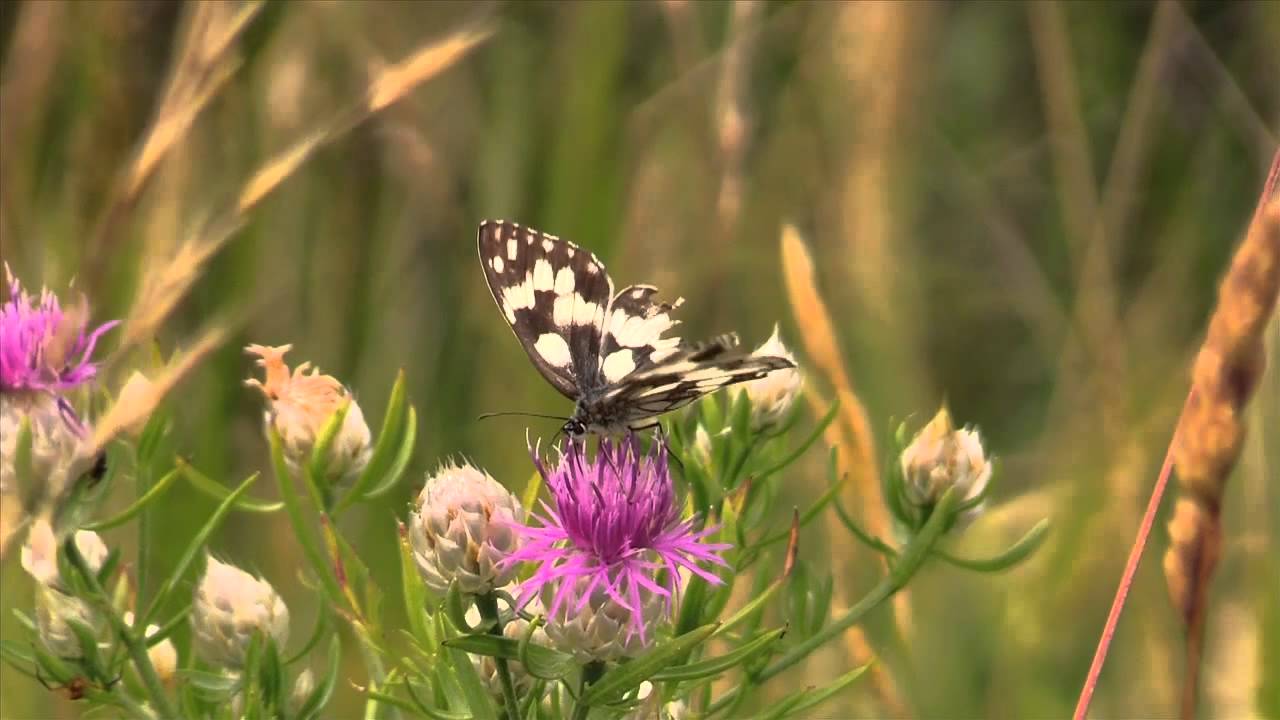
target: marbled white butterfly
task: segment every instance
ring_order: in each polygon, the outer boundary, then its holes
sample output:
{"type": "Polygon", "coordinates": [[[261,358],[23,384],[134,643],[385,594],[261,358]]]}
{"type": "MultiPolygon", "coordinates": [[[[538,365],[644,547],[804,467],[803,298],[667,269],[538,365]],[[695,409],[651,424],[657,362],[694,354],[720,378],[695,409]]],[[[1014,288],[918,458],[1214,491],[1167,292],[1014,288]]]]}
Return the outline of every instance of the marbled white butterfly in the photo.
{"type": "Polygon", "coordinates": [[[576,403],[574,411],[561,430],[573,438],[589,432],[608,433],[657,425],[654,418],[728,385],[760,378],[774,370],[793,367],[793,363],[781,357],[759,357],[734,351],[738,338],[729,334],[704,343],[686,343],[663,334],[678,323],[670,314],[683,300],[669,304],[655,300],[657,289],[648,285],[631,285],[614,294],[614,284],[597,256],[561,238],[499,219],[481,222],[478,232],[478,254],[493,298],[534,365],[555,388],[576,403]]]}

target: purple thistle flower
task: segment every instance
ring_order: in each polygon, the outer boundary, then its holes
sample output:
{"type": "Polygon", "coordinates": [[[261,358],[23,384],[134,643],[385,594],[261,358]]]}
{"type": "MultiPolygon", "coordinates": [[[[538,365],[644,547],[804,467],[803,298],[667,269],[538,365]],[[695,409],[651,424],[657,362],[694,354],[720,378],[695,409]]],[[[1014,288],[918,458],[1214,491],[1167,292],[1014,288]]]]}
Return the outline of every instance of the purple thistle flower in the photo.
{"type": "Polygon", "coordinates": [[[554,469],[550,471],[534,451],[534,463],[552,494],[553,507],[543,503],[544,515],[532,513],[542,526],[515,526],[527,538],[524,546],[508,557],[507,562],[534,562],[539,567],[522,586],[520,605],[545,591],[549,618],[578,612],[602,594],[630,613],[624,635],[645,637],[644,596],[663,598],[669,616],[681,586],[681,568],[717,585],[723,581],[697,564],[702,561],[728,566],[718,553],[731,545],[704,542],[717,528],[695,530],[693,519],[681,520],[670,475],[666,450],[659,441],[648,455],[641,452],[639,440],[630,435],[617,442],[602,437],[594,459],[588,459],[584,445],[572,441],[554,469]]]}
{"type": "Polygon", "coordinates": [[[46,288],[41,291],[38,303],[21,286],[6,264],[5,272],[9,290],[9,300],[0,306],[0,392],[44,391],[56,393],[72,389],[93,379],[98,368],[90,359],[97,341],[103,333],[117,325],[119,321],[107,322],[86,334],[86,325],[78,313],[64,313],[56,296],[46,288]]]}

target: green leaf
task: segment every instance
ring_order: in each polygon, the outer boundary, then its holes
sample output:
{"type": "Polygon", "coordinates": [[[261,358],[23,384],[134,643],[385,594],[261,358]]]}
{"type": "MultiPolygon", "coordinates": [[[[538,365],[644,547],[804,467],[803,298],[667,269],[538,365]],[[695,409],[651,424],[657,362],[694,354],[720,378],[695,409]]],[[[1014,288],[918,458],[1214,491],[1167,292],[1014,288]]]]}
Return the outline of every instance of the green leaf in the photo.
{"type": "Polygon", "coordinates": [[[167,473],[132,504],[114,516],[110,518],[91,523],[85,526],[86,529],[98,532],[120,526],[130,521],[137,515],[149,504],[160,496],[179,475],[179,468],[174,468],[167,473]]]}
{"type": "Polygon", "coordinates": [[[183,679],[184,683],[188,684],[205,694],[216,699],[228,698],[240,687],[240,680],[238,676],[193,669],[179,669],[179,674],[183,679]]]}
{"type": "Polygon", "coordinates": [[[270,636],[265,636],[259,671],[259,683],[262,689],[262,693],[269,707],[280,709],[285,707],[285,686],[281,661],[276,643],[270,636]]]}
{"type": "Polygon", "coordinates": [[[405,526],[401,523],[398,540],[402,594],[410,628],[414,638],[422,648],[429,648],[434,652],[435,639],[429,628],[426,608],[428,603],[427,589],[419,573],[405,526]]]}
{"type": "Polygon", "coordinates": [[[473,665],[465,652],[457,649],[450,649],[449,652],[453,674],[461,689],[468,708],[477,720],[497,720],[497,712],[492,699],[473,665]]]}
{"type": "MultiPolygon", "coordinates": [[[[224,486],[205,475],[181,458],[176,458],[175,463],[177,467],[188,480],[193,487],[216,500],[222,501],[228,496],[229,492],[224,486]]],[[[234,508],[239,511],[258,513],[272,513],[280,510],[284,506],[282,502],[265,502],[245,497],[237,499],[234,508]]],[[[256,478],[259,473],[254,473],[248,480],[256,478]]]]}
{"type": "Polygon", "coordinates": [[[341,660],[341,644],[336,633],[330,642],[328,653],[328,662],[326,671],[320,681],[299,710],[297,716],[301,720],[309,720],[318,716],[321,711],[328,705],[336,686],[341,660]]]}
{"type": "Polygon", "coordinates": [[[367,496],[368,491],[385,476],[402,448],[401,437],[406,405],[405,373],[402,368],[398,373],[390,393],[387,406],[377,440],[367,465],[335,508],[335,514],[339,513],[361,498],[367,496]]]}
{"type": "Polygon", "coordinates": [[[109,679],[98,646],[97,636],[93,628],[78,619],[72,618],[67,618],[66,623],[76,637],[80,646],[81,655],[80,662],[91,679],[104,682],[109,679]]]}
{"type": "Polygon", "coordinates": [[[14,468],[19,497],[23,505],[27,507],[33,506],[35,501],[44,491],[44,482],[34,477],[32,453],[33,445],[33,432],[30,417],[24,414],[20,418],[16,447],[14,453],[14,468]]]}
{"type": "Polygon", "coordinates": [[[466,618],[466,613],[473,602],[472,597],[462,592],[459,587],[458,583],[455,579],[450,585],[445,597],[443,608],[444,613],[454,628],[463,633],[486,633],[492,622],[482,620],[477,626],[471,627],[466,618]]]}
{"type": "Polygon", "coordinates": [[[662,681],[688,681],[712,677],[721,674],[758,655],[766,654],[768,648],[784,636],[787,628],[780,628],[762,634],[736,649],[724,655],[696,662],[663,669],[653,675],[650,680],[655,682],[662,681]]]}
{"type": "Polygon", "coordinates": [[[522,662],[532,676],[544,679],[557,679],[565,677],[576,667],[572,656],[555,650],[530,643],[526,647],[525,657],[521,656],[520,641],[508,638],[485,634],[471,634],[449,639],[442,644],[446,647],[474,654],[508,659],[522,662]]]}
{"type": "Polygon", "coordinates": [[[589,705],[599,705],[617,701],[625,692],[634,688],[668,666],[677,658],[683,657],[714,634],[720,624],[712,623],[660,644],[623,665],[616,666],[606,672],[602,677],[583,692],[580,702],[589,705]]]}
{"type": "MultiPolygon", "coordinates": [[[[348,397],[345,402],[341,405],[330,415],[318,436],[312,450],[306,470],[312,481],[321,492],[322,497],[328,497],[330,490],[329,465],[333,444],[344,423],[353,401],[348,397]]],[[[331,508],[325,507],[326,511],[331,508]]]]}
{"type": "Polygon", "coordinates": [[[416,440],[417,422],[416,411],[411,405],[408,409],[406,426],[400,446],[392,464],[380,482],[360,496],[364,499],[375,499],[385,494],[397,485],[412,457],[416,440]]]}
{"type": "Polygon", "coordinates": [[[159,445],[169,429],[169,420],[168,415],[157,408],[151,414],[138,438],[136,449],[137,463],[139,467],[149,466],[154,458],[159,445]]]}
{"type": "Polygon", "coordinates": [[[136,625],[144,627],[167,598],[168,594],[176,587],[207,542],[209,538],[237,501],[248,489],[257,478],[256,472],[243,482],[224,499],[189,543],[180,558],[178,563],[161,585],[143,618],[136,625]]]}
{"type": "Polygon", "coordinates": [[[792,464],[802,456],[815,443],[819,440],[826,429],[835,419],[839,410],[839,400],[833,402],[827,413],[822,417],[807,437],[790,453],[780,461],[756,475],[756,480],[761,481],[792,464]]]}
{"type": "Polygon", "coordinates": [[[541,473],[535,470],[527,483],[521,496],[521,506],[526,513],[531,513],[538,503],[538,496],[543,484],[543,479],[541,473]]]}
{"type": "Polygon", "coordinates": [[[933,554],[947,563],[970,570],[990,573],[999,572],[1010,568],[1028,557],[1043,543],[1050,525],[1050,520],[1046,517],[1032,527],[1025,535],[1003,552],[993,557],[984,559],[971,559],[954,556],[939,549],[935,549],[933,554]]]}
{"type": "Polygon", "coordinates": [[[777,720],[781,718],[797,716],[801,713],[822,703],[835,695],[854,682],[870,668],[870,662],[845,674],[829,685],[822,688],[811,688],[799,691],[783,699],[760,715],[756,716],[756,720],[777,720]]]}
{"type": "Polygon", "coordinates": [[[303,508],[284,458],[280,438],[273,426],[268,431],[271,461],[278,488],[288,517],[305,556],[319,579],[330,602],[344,608],[347,602],[329,561],[320,547],[311,529],[307,524],[303,508]]]}

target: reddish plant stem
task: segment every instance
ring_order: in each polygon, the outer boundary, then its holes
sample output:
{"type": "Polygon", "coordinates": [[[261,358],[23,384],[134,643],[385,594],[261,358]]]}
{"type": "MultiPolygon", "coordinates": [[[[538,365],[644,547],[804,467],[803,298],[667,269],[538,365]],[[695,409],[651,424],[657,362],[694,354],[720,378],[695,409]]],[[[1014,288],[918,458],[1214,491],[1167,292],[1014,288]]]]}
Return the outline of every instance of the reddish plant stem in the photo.
{"type": "MultiPolygon", "coordinates": [[[[1091,700],[1113,639],[1130,590],[1167,487],[1173,464],[1174,449],[1177,441],[1177,427],[1170,441],[1157,481],[1154,487],[1133,545],[1130,550],[1123,573],[1111,606],[1073,715],[1073,720],[1085,720],[1091,700]]],[[[1183,412],[1192,397],[1190,392],[1183,408],[1183,412]]]]}

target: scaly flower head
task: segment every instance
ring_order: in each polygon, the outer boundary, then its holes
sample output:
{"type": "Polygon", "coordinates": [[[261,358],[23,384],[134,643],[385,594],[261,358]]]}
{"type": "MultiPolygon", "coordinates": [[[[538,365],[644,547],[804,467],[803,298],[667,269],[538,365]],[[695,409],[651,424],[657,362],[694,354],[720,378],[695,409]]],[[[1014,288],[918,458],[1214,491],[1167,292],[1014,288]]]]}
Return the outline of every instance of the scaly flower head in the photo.
{"type": "MultiPolygon", "coordinates": [[[[770,427],[785,418],[799,395],[803,385],[803,377],[796,366],[772,371],[763,377],[735,386],[733,392],[745,392],[750,402],[752,425],[758,428],[770,427]]],[[[795,363],[795,356],[781,341],[779,328],[776,324],[773,333],[767,341],[753,351],[752,355],[756,357],[781,357],[795,363]]]]}
{"type": "Polygon", "coordinates": [[[98,368],[90,359],[100,335],[119,323],[112,321],[88,331],[87,312],[83,303],[65,313],[56,295],[44,288],[37,299],[25,292],[6,264],[5,269],[6,281],[9,286],[9,300],[0,305],[0,392],[11,393],[26,391],[66,391],[93,380],[98,368]]]}
{"type": "Polygon", "coordinates": [[[992,464],[986,456],[978,431],[970,428],[956,429],[945,406],[935,416],[914,438],[902,453],[899,460],[908,499],[917,506],[934,505],[948,488],[954,487],[962,500],[972,499],[984,490],[992,474],[992,464]]]}
{"type": "Polygon", "coordinates": [[[680,590],[682,569],[718,585],[721,580],[698,565],[700,561],[726,565],[718,553],[730,546],[704,542],[716,529],[695,530],[693,519],[682,519],[669,472],[667,453],[661,442],[655,442],[650,453],[642,453],[637,437],[629,435],[618,441],[602,438],[594,459],[589,458],[583,445],[572,441],[553,469],[546,466],[534,450],[534,462],[552,495],[552,506],[544,505],[539,527],[521,526],[527,544],[511,556],[509,562],[536,562],[537,570],[522,586],[521,603],[541,593],[552,618],[575,613],[606,599],[628,611],[620,630],[624,636],[638,635],[643,641],[646,631],[646,599],[660,597],[668,615],[680,590]]]}
{"type": "Polygon", "coordinates": [[[250,344],[245,351],[260,358],[255,363],[266,371],[264,380],[249,379],[244,382],[246,386],[257,388],[269,400],[270,408],[264,420],[279,433],[285,458],[291,465],[297,467],[306,462],[327,423],[336,411],[349,403],[343,423],[331,447],[330,472],[337,476],[357,475],[367,464],[372,451],[370,432],[359,406],[344,386],[334,377],[321,374],[306,361],[290,372],[283,358],[292,345],[273,347],[250,344]]]}
{"type": "MultiPolygon", "coordinates": [[[[27,573],[40,584],[65,592],[67,588],[60,577],[57,561],[58,541],[48,520],[40,517],[33,524],[20,553],[20,564],[27,573]]],[[[87,530],[79,530],[74,533],[76,547],[90,569],[96,573],[101,570],[109,554],[108,548],[97,533],[87,530]]]]}
{"type": "Polygon", "coordinates": [[[195,648],[198,654],[212,665],[237,671],[243,665],[249,641],[256,631],[268,636],[281,648],[287,642],[289,631],[289,615],[287,607],[271,585],[230,564],[221,562],[210,556],[207,560],[206,571],[196,589],[192,615],[195,648]]]}
{"type": "Polygon", "coordinates": [[[419,572],[428,588],[443,594],[455,580],[462,592],[472,594],[487,593],[511,581],[517,569],[502,563],[521,541],[516,529],[524,514],[519,500],[487,473],[468,464],[461,465],[445,464],[427,480],[410,513],[408,533],[419,572]]]}

